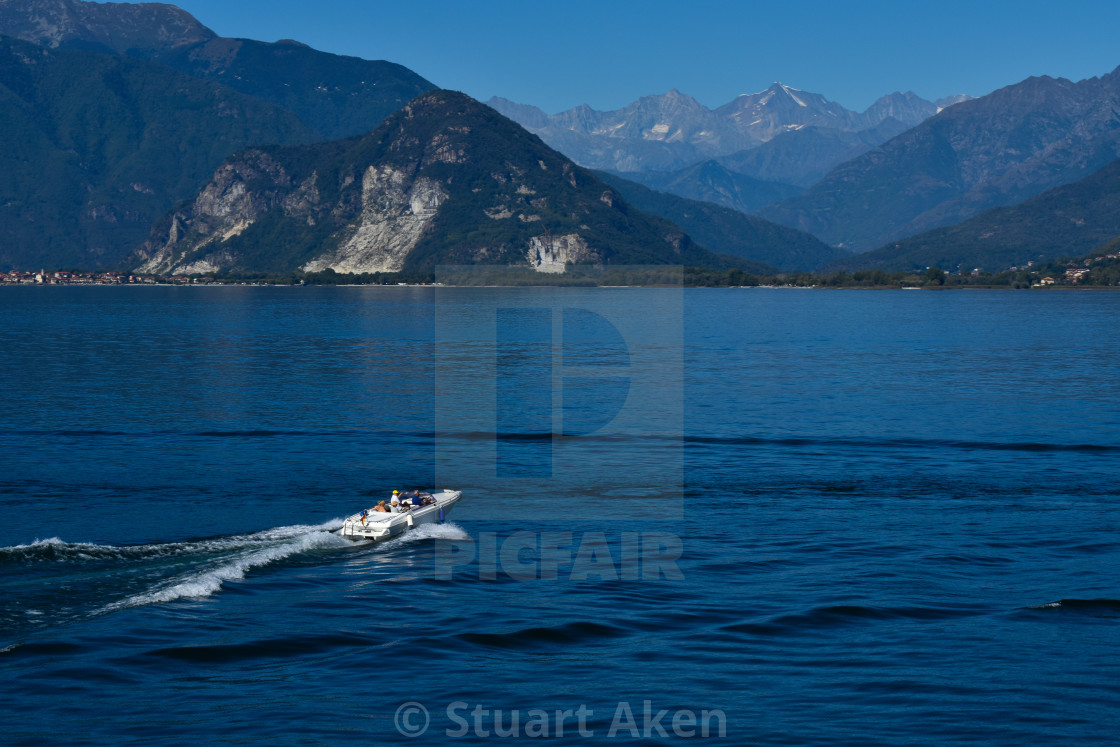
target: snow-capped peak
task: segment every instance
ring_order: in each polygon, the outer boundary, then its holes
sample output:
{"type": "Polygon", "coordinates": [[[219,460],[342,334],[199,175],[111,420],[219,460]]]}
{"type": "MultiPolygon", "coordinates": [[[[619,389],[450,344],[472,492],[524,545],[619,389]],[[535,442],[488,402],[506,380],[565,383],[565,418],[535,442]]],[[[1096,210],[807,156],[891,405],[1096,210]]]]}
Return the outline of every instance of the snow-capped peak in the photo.
{"type": "Polygon", "coordinates": [[[775,86],[779,87],[783,91],[801,107],[805,107],[808,105],[797,94],[802,92],[798,89],[794,89],[779,82],[775,82],[775,86]]]}
{"type": "Polygon", "coordinates": [[[786,85],[776,80],[770,87],[765,90],[754,93],[747,93],[741,94],[736,98],[751,97],[758,97],[759,103],[764,105],[773,99],[773,96],[781,92],[793,100],[800,106],[807,107],[808,105],[799,94],[804,93],[800,90],[786,85]]]}

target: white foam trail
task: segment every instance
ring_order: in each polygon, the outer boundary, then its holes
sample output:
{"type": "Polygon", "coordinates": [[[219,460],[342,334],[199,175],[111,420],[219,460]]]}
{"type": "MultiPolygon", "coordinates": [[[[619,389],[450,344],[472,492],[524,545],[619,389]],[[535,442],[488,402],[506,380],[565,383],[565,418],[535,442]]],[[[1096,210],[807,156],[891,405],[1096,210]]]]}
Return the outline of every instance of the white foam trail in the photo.
{"type": "Polygon", "coordinates": [[[216,553],[283,540],[314,532],[328,532],[340,528],[344,520],[337,518],[319,525],[294,525],[274,528],[255,533],[197,541],[118,546],[78,542],[67,542],[57,537],[36,541],[32,543],[0,548],[0,554],[33,556],[37,554],[47,555],[50,561],[65,562],[69,560],[117,559],[126,560],[165,557],[203,553],[216,553]]]}
{"type": "Polygon", "coordinates": [[[236,551],[233,557],[227,558],[208,568],[193,570],[149,591],[129,597],[102,608],[101,613],[185,598],[199,598],[208,596],[219,590],[225,582],[243,579],[248,571],[306,551],[350,545],[347,540],[328,531],[341,525],[341,519],[321,525],[280,527],[249,535],[192,543],[195,552],[210,553],[236,551]]]}
{"type": "Polygon", "coordinates": [[[328,532],[315,532],[298,536],[281,544],[247,553],[209,570],[194,573],[174,584],[126,599],[107,607],[105,611],[162,602],[167,602],[182,598],[196,598],[209,596],[220,589],[224,582],[243,579],[249,569],[266,565],[305,551],[348,544],[346,540],[328,532]]]}
{"type": "Polygon", "coordinates": [[[378,545],[378,549],[389,550],[417,541],[431,539],[470,540],[470,534],[456,524],[448,522],[441,524],[422,524],[399,536],[378,545]]]}
{"type": "MultiPolygon", "coordinates": [[[[321,549],[352,546],[352,542],[332,532],[342,526],[343,520],[339,518],[317,525],[297,525],[278,527],[254,533],[187,542],[177,542],[130,546],[119,546],[67,542],[57,537],[0,549],[0,554],[10,554],[18,559],[46,563],[64,563],[93,560],[123,561],[128,563],[165,562],[187,563],[194,567],[165,580],[143,592],[112,603],[97,611],[101,613],[187,598],[202,598],[214,594],[227,582],[243,579],[249,571],[301,553],[321,549]]],[[[420,525],[398,537],[378,545],[377,550],[389,550],[414,542],[433,539],[466,540],[471,536],[455,523],[420,525]]]]}
{"type": "Polygon", "coordinates": [[[0,553],[15,553],[32,549],[51,547],[60,547],[68,545],[72,543],[66,543],[57,537],[42,540],[36,539],[33,543],[4,547],[0,547],[0,553]]]}

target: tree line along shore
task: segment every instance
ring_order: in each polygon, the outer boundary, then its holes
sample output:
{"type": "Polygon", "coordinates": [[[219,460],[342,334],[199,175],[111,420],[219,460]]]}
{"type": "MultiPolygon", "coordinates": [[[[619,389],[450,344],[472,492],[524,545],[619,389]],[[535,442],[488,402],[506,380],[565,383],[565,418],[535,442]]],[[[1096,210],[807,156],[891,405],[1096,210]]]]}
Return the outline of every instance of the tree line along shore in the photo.
{"type": "Polygon", "coordinates": [[[995,274],[979,270],[949,272],[933,266],[922,271],[888,272],[880,269],[815,273],[808,272],[761,274],[736,269],[716,270],[694,267],[654,266],[628,267],[571,267],[563,274],[542,274],[529,269],[481,265],[422,273],[339,273],[335,271],[270,273],[228,272],[205,275],[146,275],[108,271],[62,270],[16,271],[0,272],[0,285],[313,285],[460,285],[615,286],[619,285],[713,287],[876,288],[915,288],[938,289],[967,287],[1024,289],[1037,288],[1097,288],[1120,287],[1120,254],[1112,253],[1078,260],[1066,260],[1015,267],[995,274]]]}

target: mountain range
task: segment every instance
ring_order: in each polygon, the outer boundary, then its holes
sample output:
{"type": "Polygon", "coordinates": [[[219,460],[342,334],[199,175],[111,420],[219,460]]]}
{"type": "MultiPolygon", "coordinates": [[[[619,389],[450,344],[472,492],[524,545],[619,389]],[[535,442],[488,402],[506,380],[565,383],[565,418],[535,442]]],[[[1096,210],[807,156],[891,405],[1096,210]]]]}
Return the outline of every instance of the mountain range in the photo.
{"type": "Polygon", "coordinates": [[[490,264],[529,267],[543,273],[564,273],[568,264],[629,265],[667,264],[724,267],[728,263],[694,244],[685,232],[668,221],[636,211],[614,190],[490,108],[454,91],[434,91],[416,98],[367,135],[322,144],[251,149],[225,161],[195,199],[161,221],[135,258],[142,273],[206,273],[228,270],[372,272],[425,272],[443,264],[490,264]]]}
{"type": "Polygon", "coordinates": [[[116,264],[147,235],[153,222],[198,188],[227,155],[253,144],[311,142],[319,137],[293,113],[230,88],[185,76],[166,67],[135,58],[74,49],[49,49],[3,36],[0,40],[0,109],[4,123],[4,137],[0,139],[0,267],[108,267],[116,264]]]}
{"type": "Polygon", "coordinates": [[[1082,179],[1120,156],[1120,68],[1107,75],[1077,82],[1047,77],[1033,77],[980,98],[954,105],[874,149],[840,165],[802,194],[758,212],[763,217],[813,233],[827,242],[860,253],[936,227],[954,224],[992,207],[1016,204],[1053,187],[1082,179]]]}
{"type": "Polygon", "coordinates": [[[72,0],[0,0],[0,33],[14,38],[0,37],[0,104],[6,125],[0,148],[0,266],[113,267],[145,239],[153,224],[181,201],[192,197],[228,155],[252,145],[310,143],[368,131],[419,93],[433,89],[434,85],[398,64],[327,54],[294,42],[267,43],[222,38],[177,7],[160,4],[105,4],[72,0]]]}
{"type": "Polygon", "coordinates": [[[293,112],[325,141],[367,132],[418,94],[434,89],[435,85],[403,66],[385,61],[374,61],[320,52],[291,39],[273,43],[221,37],[175,6],[153,3],[127,4],[85,2],[81,0],[0,0],[0,33],[50,48],[79,49],[119,54],[155,62],[197,78],[215,82],[293,112]]]}
{"type": "MultiPolygon", "coordinates": [[[[248,173],[253,155],[220,166],[229,155],[253,146],[333,143],[339,136],[368,132],[417,93],[433,89],[432,84],[397,65],[325,54],[293,41],[269,43],[221,38],[176,7],[151,4],[103,4],[66,0],[0,1],[0,31],[24,37],[3,39],[0,48],[0,106],[15,125],[0,154],[0,266],[114,266],[143,242],[157,220],[174,231],[188,224],[197,232],[203,229],[206,198],[223,174],[248,173]],[[189,216],[167,217],[173,206],[184,200],[198,208],[189,216]]],[[[606,261],[617,255],[641,258],[644,252],[632,244],[638,237],[671,236],[679,257],[718,267],[725,261],[693,245],[684,232],[654,216],[641,216],[603,186],[614,210],[602,218],[617,223],[619,214],[632,214],[611,247],[585,255],[606,261]]],[[[503,221],[486,215],[476,227],[456,223],[455,233],[497,242],[475,249],[510,258],[509,231],[494,231],[503,221]]],[[[563,237],[604,235],[602,227],[580,223],[574,234],[562,219],[545,228],[542,251],[563,253],[563,237]],[[548,245],[551,236],[559,237],[557,247],[548,245]]],[[[291,269],[282,257],[301,253],[285,248],[278,257],[255,256],[265,267],[291,269]]],[[[296,158],[330,158],[351,146],[335,144],[296,158]]],[[[785,230],[769,233],[773,242],[804,241],[807,237],[785,230]]],[[[323,267],[367,267],[352,257],[323,267]]],[[[514,231],[526,249],[534,241],[529,233],[514,231]]],[[[741,249],[740,239],[724,236],[721,245],[741,249]]],[[[510,124],[496,114],[492,125],[505,132],[510,124]]],[[[400,262],[376,262],[368,267],[404,267],[400,262]]],[[[583,256],[582,244],[573,239],[572,256],[583,256]]],[[[487,139],[497,156],[502,142],[487,139]]],[[[543,215],[525,214],[526,225],[543,215]]],[[[154,268],[151,256],[141,262],[154,268]]]]}
{"type": "Polygon", "coordinates": [[[875,126],[864,130],[850,131],[826,127],[810,126],[782,133],[755,148],[731,154],[716,160],[729,171],[768,183],[779,183],[797,188],[797,194],[821,180],[835,167],[885,143],[909,129],[904,123],[892,117],[884,120],[875,126]]]}
{"type": "Polygon", "coordinates": [[[830,246],[808,234],[710,202],[688,199],[666,192],[657,191],[607,172],[596,172],[601,179],[616,190],[631,204],[641,210],[669,220],[687,232],[695,240],[712,251],[735,258],[735,266],[745,271],[763,274],[775,274],[779,271],[810,271],[829,263],[851,257],[848,253],[830,246]]]}
{"type": "Polygon", "coordinates": [[[1010,267],[1084,255],[1120,236],[1120,160],[1116,160],[1080,181],[1054,188],[1016,205],[993,208],[961,223],[933,230],[892,243],[873,251],[834,260],[826,269],[835,270],[882,269],[888,271],[903,271],[933,267],[953,271],[977,269],[999,271],[1010,267]]]}
{"type": "MultiPolygon", "coordinates": [[[[761,93],[741,97],[713,111],[674,91],[663,97],[647,97],[615,112],[595,112],[585,107],[549,117],[538,110],[498,100],[492,102],[581,163],[596,165],[653,189],[723,205],[811,233],[828,243],[856,253],[878,250],[875,257],[886,257],[900,240],[940,226],[951,226],[998,206],[1012,206],[1052,188],[1085,178],[1120,156],[1120,71],[1078,82],[1037,76],[970,101],[959,97],[934,104],[903,93],[885,97],[859,116],[821,97],[778,84],[761,93]],[[754,140],[765,140],[733,152],[721,152],[754,140]]],[[[1065,251],[1061,245],[1052,247],[1051,256],[1065,251]]],[[[858,259],[839,259],[854,266],[858,259]]],[[[918,251],[908,261],[919,263],[918,251]]]]}
{"type": "Polygon", "coordinates": [[[559,272],[570,262],[696,263],[711,268],[736,266],[753,271],[859,268],[985,267],[1084,253],[1115,236],[1115,163],[1120,157],[1120,71],[1081,81],[1033,77],[978,99],[928,102],[912,94],[890,94],[861,113],[779,83],[711,110],[679,91],[646,97],[611,113],[580,107],[555,115],[495,97],[488,108],[461,94],[447,92],[398,64],[325,54],[291,39],[275,43],[222,38],[175,6],[66,0],[0,0],[0,109],[6,136],[0,143],[0,267],[107,267],[124,263],[159,271],[282,270],[426,271],[439,263],[511,263],[559,272]]]}
{"type": "MultiPolygon", "coordinates": [[[[895,93],[883,97],[862,113],[853,112],[819,94],[801,91],[777,82],[763,92],[743,95],[712,111],[687,95],[673,89],[664,95],[647,96],[615,111],[597,111],[585,105],[550,116],[533,106],[517,104],[496,96],[486,102],[583,166],[620,173],[679,170],[705,160],[714,159],[758,147],[780,135],[811,127],[848,132],[871,130],[891,120],[904,130],[926,119],[956,99],[933,104],[911,93],[895,93]]],[[[774,181],[789,181],[772,175],[774,181]]]]}

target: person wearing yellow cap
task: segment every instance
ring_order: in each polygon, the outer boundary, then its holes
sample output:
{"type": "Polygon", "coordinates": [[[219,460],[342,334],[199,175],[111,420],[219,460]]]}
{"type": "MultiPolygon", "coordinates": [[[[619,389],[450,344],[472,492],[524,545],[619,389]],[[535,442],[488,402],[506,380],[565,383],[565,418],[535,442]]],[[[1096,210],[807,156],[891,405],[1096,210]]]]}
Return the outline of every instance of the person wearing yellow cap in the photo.
{"type": "Polygon", "coordinates": [[[398,490],[393,490],[390,507],[390,512],[395,513],[400,512],[400,498],[398,490]]]}

